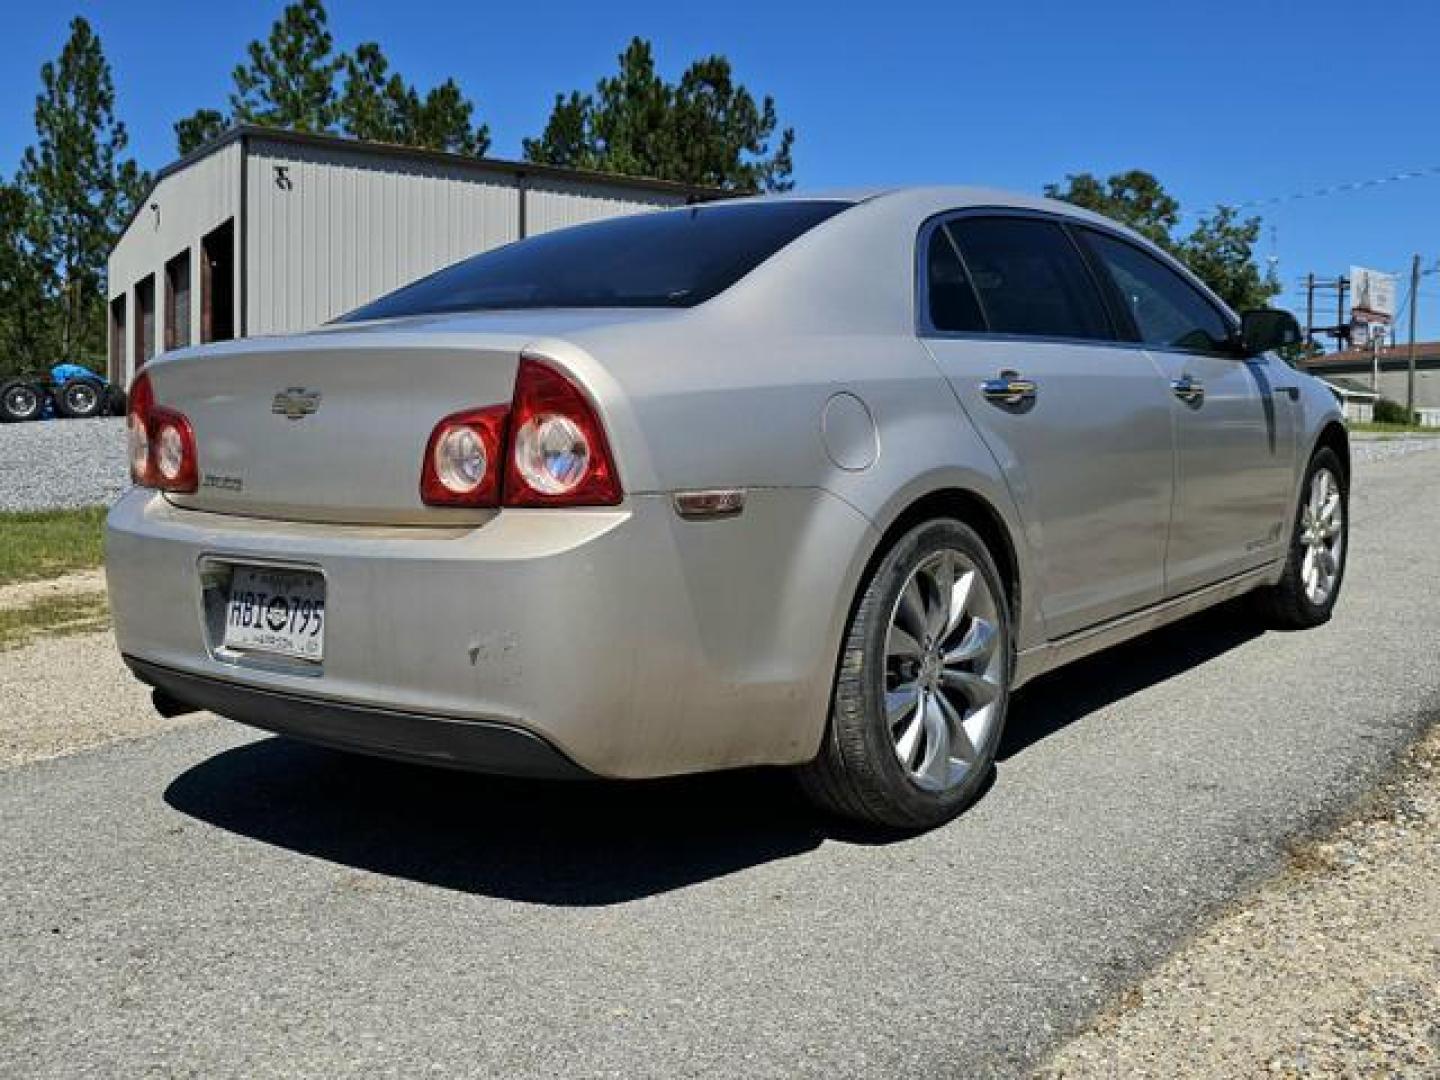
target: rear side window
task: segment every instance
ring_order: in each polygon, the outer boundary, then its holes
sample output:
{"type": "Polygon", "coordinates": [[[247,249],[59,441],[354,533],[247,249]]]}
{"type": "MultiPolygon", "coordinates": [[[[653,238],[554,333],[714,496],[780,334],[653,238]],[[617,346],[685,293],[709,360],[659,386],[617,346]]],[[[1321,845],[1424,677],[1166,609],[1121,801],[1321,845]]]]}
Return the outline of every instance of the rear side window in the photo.
{"type": "Polygon", "coordinates": [[[954,245],[944,228],[936,228],[931,234],[928,253],[928,299],[930,322],[934,329],[941,331],[984,331],[986,327],[976,296],[954,245]]]}
{"type": "Polygon", "coordinates": [[[717,295],[797,237],[851,205],[841,201],[787,200],[771,202],[717,203],[668,211],[640,213],[543,234],[474,256],[383,297],[341,318],[341,322],[458,311],[598,307],[690,307],[717,295]]]}
{"type": "Polygon", "coordinates": [[[1124,305],[1132,317],[1144,343],[1157,347],[1207,352],[1224,352],[1231,332],[1229,323],[1215,306],[1173,270],[1133,245],[1103,233],[1088,229],[1083,231],[1086,240],[1113,281],[1124,305]]]}
{"type": "Polygon", "coordinates": [[[1098,288],[1078,250],[1062,228],[1053,222],[1032,218],[968,217],[949,222],[948,227],[959,248],[990,331],[1007,334],[1084,339],[1112,338],[1112,330],[1098,288]]]}

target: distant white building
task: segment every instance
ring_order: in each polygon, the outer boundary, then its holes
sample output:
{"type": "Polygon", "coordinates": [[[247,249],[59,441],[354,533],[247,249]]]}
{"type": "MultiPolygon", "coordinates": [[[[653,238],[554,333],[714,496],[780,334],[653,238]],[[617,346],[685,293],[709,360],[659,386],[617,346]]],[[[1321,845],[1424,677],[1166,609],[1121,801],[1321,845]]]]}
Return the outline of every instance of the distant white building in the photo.
{"type": "Polygon", "coordinates": [[[392,289],[477,252],[560,227],[612,216],[714,198],[719,192],[662,181],[598,174],[242,125],[162,170],[112,250],[108,265],[110,379],[127,385],[137,368],[159,352],[203,342],[311,329],[392,289]]]}

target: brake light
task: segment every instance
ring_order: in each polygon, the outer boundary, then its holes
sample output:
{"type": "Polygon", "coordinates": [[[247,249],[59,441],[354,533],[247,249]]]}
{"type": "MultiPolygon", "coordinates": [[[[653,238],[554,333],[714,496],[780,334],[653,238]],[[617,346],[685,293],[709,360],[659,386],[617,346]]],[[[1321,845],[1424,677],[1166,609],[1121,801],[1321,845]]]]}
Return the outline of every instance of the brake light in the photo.
{"type": "Polygon", "coordinates": [[[132,481],[137,485],[148,486],[150,446],[149,442],[148,421],[153,402],[153,397],[148,376],[142,374],[134,381],[129,396],[129,407],[127,415],[127,449],[132,481]]]}
{"type": "Polygon", "coordinates": [[[536,358],[522,355],[510,415],[510,451],[506,458],[503,504],[509,506],[556,506],[613,505],[621,502],[621,489],[606,435],[594,406],[578,386],[559,371],[536,358]]]}
{"type": "Polygon", "coordinates": [[[483,507],[498,506],[505,447],[506,422],[509,406],[497,405],[453,414],[441,420],[432,432],[427,445],[420,483],[422,501],[429,505],[483,507]]]}
{"type": "Polygon", "coordinates": [[[522,355],[511,404],[466,410],[443,418],[431,431],[421,469],[420,495],[426,505],[468,507],[513,507],[613,505],[621,501],[621,490],[606,436],[594,406],[574,382],[539,359],[522,355]]]}
{"type": "Polygon", "coordinates": [[[196,446],[193,430],[187,418],[177,411],[156,405],[148,374],[141,374],[131,388],[127,421],[127,445],[132,481],[137,485],[177,493],[194,492],[198,487],[198,470],[196,446]]]}

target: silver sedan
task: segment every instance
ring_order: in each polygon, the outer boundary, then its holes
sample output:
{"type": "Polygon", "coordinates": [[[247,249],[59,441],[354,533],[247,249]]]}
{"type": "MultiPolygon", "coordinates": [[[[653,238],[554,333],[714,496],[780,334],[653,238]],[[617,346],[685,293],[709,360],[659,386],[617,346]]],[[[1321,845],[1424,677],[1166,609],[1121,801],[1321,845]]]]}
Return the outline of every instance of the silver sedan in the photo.
{"type": "Polygon", "coordinates": [[[1350,455],[1333,395],[1273,353],[1299,340],[1294,318],[1272,310],[1234,314],[1175,260],[1110,221],[1062,204],[964,187],[739,200],[628,217],[536,236],[444,269],[311,334],[212,345],[155,359],[132,388],[128,438],[136,487],[110,512],[107,565],[116,637],[127,662],[165,711],[203,708],[272,731],[369,753],[515,775],[638,778],[746,766],[789,766],[824,808],[889,827],[927,828],[961,811],[992,769],[1011,691],[1043,672],[1231,597],[1253,593],[1257,617],[1292,628],[1327,620],[1344,576],[1350,455]]]}

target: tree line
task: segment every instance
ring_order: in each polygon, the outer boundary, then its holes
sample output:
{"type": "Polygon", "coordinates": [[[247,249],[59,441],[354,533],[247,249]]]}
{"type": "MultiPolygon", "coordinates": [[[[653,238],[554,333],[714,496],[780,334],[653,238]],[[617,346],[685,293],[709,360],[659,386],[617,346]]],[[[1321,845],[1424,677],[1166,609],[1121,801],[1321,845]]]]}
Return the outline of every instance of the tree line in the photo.
{"type": "MultiPolygon", "coordinates": [[[[103,367],[106,327],[104,276],[109,250],[150,186],[151,176],[126,154],[129,133],[116,115],[113,76],[98,37],[85,19],[76,17],[59,58],[42,65],[34,115],[35,137],[11,180],[0,180],[0,374],[71,361],[103,367]]],[[[557,94],[543,131],[521,143],[525,161],[658,178],[740,192],[775,192],[792,188],[794,128],[781,126],[773,97],[757,98],[736,80],[729,60],[718,54],[696,60],[672,83],[658,73],[651,43],[637,36],[619,56],[616,74],[599,79],[593,90],[557,94]]],[[[483,157],[490,150],[490,131],[454,77],[422,91],[393,68],[378,42],[362,42],[349,52],[336,50],[323,0],[295,0],[284,8],[265,39],[250,42],[231,74],[231,88],[222,106],[201,108],[174,123],[177,153],[187,155],[242,122],[483,157]]],[[[1046,194],[1096,210],[1139,230],[1190,264],[1217,293],[1237,308],[1259,306],[1279,290],[1272,274],[1262,276],[1253,258],[1261,223],[1222,206],[1187,233],[1179,234],[1180,206],[1150,174],[1136,170],[1101,180],[1085,172],[1046,188],[1046,194]]]]}

